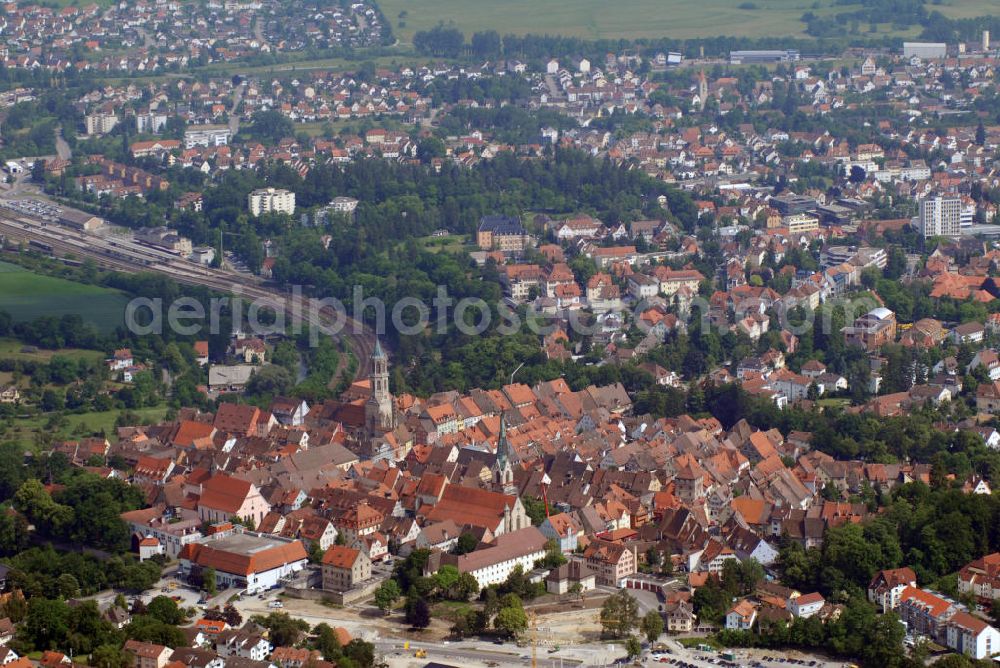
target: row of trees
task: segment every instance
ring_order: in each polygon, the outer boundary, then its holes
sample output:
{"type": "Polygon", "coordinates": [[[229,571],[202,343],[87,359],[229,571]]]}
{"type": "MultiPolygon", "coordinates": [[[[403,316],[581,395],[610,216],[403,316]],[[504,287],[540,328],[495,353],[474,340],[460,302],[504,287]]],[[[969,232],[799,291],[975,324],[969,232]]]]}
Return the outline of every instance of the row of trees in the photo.
{"type": "MultiPolygon", "coordinates": [[[[405,596],[404,621],[412,627],[420,629],[429,626],[431,619],[431,604],[438,601],[467,602],[478,593],[482,608],[472,609],[459,606],[451,609],[452,634],[459,637],[492,633],[501,637],[514,637],[527,629],[527,618],[522,601],[545,593],[544,583],[532,583],[520,565],[516,566],[503,583],[487,587],[481,591],[477,581],[470,573],[460,573],[453,565],[443,565],[431,576],[423,576],[430,553],[428,549],[415,550],[406,558],[397,562],[392,578],[383,583],[375,593],[374,601],[377,607],[386,613],[393,609],[401,596],[405,596]]],[[[555,542],[551,541],[539,565],[550,568],[558,567],[566,561],[555,542]]],[[[463,553],[469,551],[471,540],[462,540],[456,552],[463,553]]]]}
{"type": "Polygon", "coordinates": [[[374,645],[359,639],[354,639],[345,645],[341,645],[333,628],[325,623],[320,623],[310,629],[310,625],[305,621],[282,612],[253,616],[251,621],[267,630],[270,642],[276,647],[303,647],[320,652],[324,660],[332,662],[339,667],[354,668],[369,668],[375,664],[374,645]]]}
{"type": "Polygon", "coordinates": [[[130,548],[130,535],[126,524],[120,518],[120,513],[144,507],[144,500],[140,490],[115,478],[104,478],[84,473],[72,477],[64,487],[50,494],[38,479],[29,479],[22,484],[13,498],[14,507],[33,524],[38,535],[68,545],[84,545],[111,552],[124,552],[130,548]]]}
{"type": "Polygon", "coordinates": [[[911,483],[894,490],[885,501],[886,509],[878,517],[861,524],[850,524],[828,529],[821,548],[805,549],[795,543],[786,544],[780,552],[780,561],[785,580],[789,585],[805,591],[817,590],[831,596],[860,595],[878,570],[906,565],[912,567],[922,583],[934,583],[978,557],[1000,550],[1000,533],[996,527],[1000,517],[1000,501],[989,495],[967,495],[947,484],[932,488],[920,483],[911,483]]]}
{"type": "Polygon", "coordinates": [[[664,631],[664,621],[662,616],[657,610],[650,610],[640,618],[638,601],[623,588],[605,600],[599,612],[599,619],[604,636],[616,639],[625,639],[627,651],[630,657],[637,656],[641,650],[641,642],[632,632],[639,631],[650,644],[654,643],[664,631]]]}
{"type": "MultiPolygon", "coordinates": [[[[750,632],[723,630],[716,636],[723,645],[821,650],[848,657],[861,658],[867,666],[899,666],[902,655],[903,630],[895,614],[877,615],[875,609],[866,599],[864,590],[855,583],[865,576],[854,569],[853,562],[880,558],[867,555],[843,536],[835,535],[838,530],[856,531],[858,525],[847,525],[827,532],[821,553],[816,550],[817,560],[807,565],[797,562],[801,549],[793,540],[782,546],[781,564],[784,583],[803,592],[822,591],[829,601],[845,604],[841,616],[823,621],[818,618],[796,619],[789,623],[781,621],[759,621],[750,632]],[[846,575],[841,569],[851,570],[846,575]]],[[[758,584],[764,580],[764,571],[760,564],[751,559],[741,562],[733,560],[727,561],[719,579],[711,578],[694,592],[692,603],[700,621],[721,624],[734,600],[754,593],[758,584]]],[[[873,553],[881,549],[877,532],[873,530],[869,536],[874,543],[869,545],[873,553]]]]}

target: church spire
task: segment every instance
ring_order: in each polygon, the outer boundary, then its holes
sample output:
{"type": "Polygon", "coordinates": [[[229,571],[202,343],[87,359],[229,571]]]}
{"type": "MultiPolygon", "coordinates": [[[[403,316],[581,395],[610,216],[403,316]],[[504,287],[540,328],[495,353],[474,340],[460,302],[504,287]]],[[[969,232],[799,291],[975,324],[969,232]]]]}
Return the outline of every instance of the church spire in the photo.
{"type": "Polygon", "coordinates": [[[508,439],[505,412],[501,412],[494,471],[494,482],[496,486],[502,489],[503,493],[516,496],[517,492],[513,477],[513,452],[508,439]]]}
{"type": "Polygon", "coordinates": [[[500,418],[499,432],[497,446],[497,462],[498,468],[503,468],[510,462],[509,451],[509,444],[507,438],[507,430],[506,425],[505,412],[502,412],[500,418]]]}
{"type": "Polygon", "coordinates": [[[366,424],[370,437],[395,429],[396,423],[393,397],[389,389],[389,376],[388,359],[377,338],[371,357],[372,367],[369,375],[370,389],[371,394],[365,406],[366,424]]]}

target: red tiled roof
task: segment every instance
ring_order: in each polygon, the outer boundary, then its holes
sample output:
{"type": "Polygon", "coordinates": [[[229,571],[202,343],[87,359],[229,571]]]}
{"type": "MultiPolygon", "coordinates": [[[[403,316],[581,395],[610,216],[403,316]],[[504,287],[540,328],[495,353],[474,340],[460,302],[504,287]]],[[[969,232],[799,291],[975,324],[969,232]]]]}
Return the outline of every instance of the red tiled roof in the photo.
{"type": "Polygon", "coordinates": [[[976,635],[978,635],[984,631],[989,627],[988,623],[965,612],[959,611],[951,618],[950,623],[961,628],[969,631],[976,635]]]}
{"type": "Polygon", "coordinates": [[[210,424],[188,420],[182,420],[178,426],[175,434],[172,439],[173,445],[181,447],[191,447],[195,442],[205,438],[209,438],[215,433],[215,428],[210,424]]]}
{"type": "Polygon", "coordinates": [[[336,545],[329,548],[323,556],[322,563],[336,568],[349,569],[353,567],[360,554],[359,550],[345,546],[340,545],[336,545]]]}
{"type": "Polygon", "coordinates": [[[212,477],[203,484],[200,505],[232,514],[239,510],[250,493],[252,486],[250,482],[229,476],[220,474],[212,477]]]}
{"type": "Polygon", "coordinates": [[[214,420],[214,426],[222,431],[245,434],[249,433],[255,429],[260,416],[260,411],[257,407],[241,404],[222,403],[219,407],[214,420]]]}
{"type": "Polygon", "coordinates": [[[441,499],[427,515],[427,520],[433,522],[451,519],[460,525],[468,524],[493,530],[503,518],[505,506],[513,507],[517,497],[490,491],[456,485],[447,486],[441,499]]]}
{"type": "Polygon", "coordinates": [[[208,544],[192,543],[185,545],[178,555],[178,559],[186,559],[206,568],[211,567],[226,573],[247,576],[253,573],[265,572],[286,564],[307,559],[307,554],[301,541],[280,544],[258,550],[252,554],[239,554],[215,548],[208,544]]]}
{"type": "Polygon", "coordinates": [[[939,597],[915,587],[907,586],[900,595],[900,603],[903,604],[911,600],[915,601],[921,608],[925,608],[932,617],[938,617],[949,609],[951,604],[939,597]]]}

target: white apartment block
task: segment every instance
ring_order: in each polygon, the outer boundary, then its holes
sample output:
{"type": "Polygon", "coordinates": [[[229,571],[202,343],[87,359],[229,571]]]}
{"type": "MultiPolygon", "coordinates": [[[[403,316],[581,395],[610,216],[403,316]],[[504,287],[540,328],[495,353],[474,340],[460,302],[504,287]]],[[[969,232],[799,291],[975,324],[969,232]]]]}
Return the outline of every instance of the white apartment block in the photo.
{"type": "Polygon", "coordinates": [[[192,126],[185,130],[184,141],[185,149],[191,149],[199,146],[204,147],[215,147],[227,145],[229,141],[231,134],[229,127],[222,125],[206,125],[202,126],[192,126]]]}
{"type": "Polygon", "coordinates": [[[960,235],[961,229],[962,201],[958,196],[936,196],[921,200],[919,209],[918,228],[924,238],[928,238],[936,236],[948,236],[955,237],[960,235]]]}
{"type": "Polygon", "coordinates": [[[114,114],[99,113],[91,114],[85,116],[86,135],[104,135],[110,133],[119,122],[118,116],[114,114]]]}
{"type": "Polygon", "coordinates": [[[248,209],[254,217],[259,216],[263,213],[278,213],[293,214],[295,209],[295,193],[287,190],[269,187],[252,191],[248,196],[248,209]]]}

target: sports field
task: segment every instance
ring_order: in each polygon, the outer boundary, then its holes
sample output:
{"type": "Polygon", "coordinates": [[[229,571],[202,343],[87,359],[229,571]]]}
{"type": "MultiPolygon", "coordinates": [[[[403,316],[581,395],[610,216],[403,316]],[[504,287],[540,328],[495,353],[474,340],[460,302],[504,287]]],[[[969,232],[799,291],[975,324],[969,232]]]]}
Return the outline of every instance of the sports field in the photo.
{"type": "MultiPolygon", "coordinates": [[[[607,38],[647,38],[666,37],[682,39],[725,35],[754,37],[777,36],[805,36],[801,17],[807,10],[819,15],[850,11],[851,6],[835,5],[832,0],[726,0],[551,0],[379,0],[379,5],[402,42],[409,42],[414,32],[430,28],[441,22],[452,22],[469,37],[474,31],[492,29],[501,34],[558,34],[592,39],[607,38]],[[399,27],[401,19],[406,27],[399,27]]],[[[928,8],[956,18],[1000,13],[1000,0],[945,0],[940,6],[928,4],[928,8]]]]}
{"type": "Polygon", "coordinates": [[[37,274],[16,265],[0,262],[0,310],[6,311],[17,321],[29,321],[41,316],[60,316],[68,314],[80,314],[85,321],[94,324],[101,332],[108,332],[123,323],[125,306],[129,299],[123,294],[112,290],[37,274]]]}

